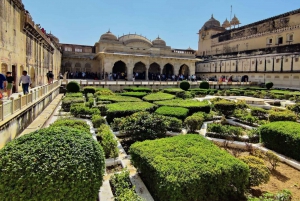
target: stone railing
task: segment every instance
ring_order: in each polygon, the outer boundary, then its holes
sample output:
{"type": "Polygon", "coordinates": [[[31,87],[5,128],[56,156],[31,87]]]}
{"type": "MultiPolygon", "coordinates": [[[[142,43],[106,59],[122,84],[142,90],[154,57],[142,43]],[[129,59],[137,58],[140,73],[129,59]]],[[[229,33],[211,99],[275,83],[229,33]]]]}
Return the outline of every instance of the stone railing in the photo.
{"type": "MultiPolygon", "coordinates": [[[[181,81],[148,81],[142,80],[134,81],[127,81],[123,80],[117,81],[94,80],[64,80],[60,83],[63,85],[67,85],[70,81],[74,81],[79,83],[80,86],[115,86],[119,85],[128,86],[137,86],[135,85],[144,86],[153,86],[151,85],[160,86],[168,86],[179,87],[181,81]]],[[[210,86],[223,85],[232,85],[236,86],[245,85],[250,85],[250,82],[217,82],[209,81],[210,86]]],[[[200,85],[201,81],[196,81],[194,82],[189,82],[191,86],[200,85]]]]}
{"type": "Polygon", "coordinates": [[[60,85],[60,81],[56,81],[52,84],[46,85],[38,87],[35,88],[30,90],[28,94],[24,95],[20,94],[17,98],[13,98],[13,96],[10,100],[3,102],[5,101],[0,101],[0,122],[4,120],[10,116],[23,109],[37,101],[42,99],[43,97],[54,89],[58,88],[60,85]]]}

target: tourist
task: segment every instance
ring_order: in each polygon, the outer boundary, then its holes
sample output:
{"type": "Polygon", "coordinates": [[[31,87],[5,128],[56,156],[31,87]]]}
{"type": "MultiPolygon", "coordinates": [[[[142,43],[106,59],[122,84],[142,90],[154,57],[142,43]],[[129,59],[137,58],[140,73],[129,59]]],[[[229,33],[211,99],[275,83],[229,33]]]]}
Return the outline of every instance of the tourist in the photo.
{"type": "Polygon", "coordinates": [[[22,87],[24,95],[28,93],[29,91],[28,89],[31,83],[31,80],[29,75],[27,75],[27,71],[23,71],[23,75],[21,77],[19,82],[19,86],[20,86],[22,82],[22,87]]]}
{"type": "Polygon", "coordinates": [[[133,73],[133,77],[132,78],[133,82],[135,82],[135,73],[133,73]]]}
{"type": "Polygon", "coordinates": [[[7,86],[7,81],[5,76],[1,73],[0,74],[0,100],[2,100],[4,95],[3,94],[3,93],[7,86]]]}
{"type": "Polygon", "coordinates": [[[12,73],[11,72],[7,72],[6,74],[7,86],[6,88],[7,96],[8,101],[12,93],[12,89],[14,84],[14,77],[12,77],[12,73]]]}
{"type": "Polygon", "coordinates": [[[52,72],[53,71],[50,71],[47,73],[48,83],[49,84],[53,83],[53,80],[54,76],[52,72]]]}

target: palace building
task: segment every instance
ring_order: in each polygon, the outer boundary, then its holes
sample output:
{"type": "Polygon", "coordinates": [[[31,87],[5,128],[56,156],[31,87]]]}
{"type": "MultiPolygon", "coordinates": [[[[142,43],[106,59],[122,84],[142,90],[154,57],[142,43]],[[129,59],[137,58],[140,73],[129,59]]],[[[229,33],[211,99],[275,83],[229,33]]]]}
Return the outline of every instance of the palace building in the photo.
{"type": "Polygon", "coordinates": [[[99,40],[94,46],[89,46],[69,44],[61,44],[63,52],[62,69],[63,72],[97,72],[97,74],[103,75],[113,73],[119,73],[126,74],[126,79],[131,80],[133,73],[139,73],[138,79],[146,80],[150,79],[148,75],[155,74],[164,74],[169,77],[175,74],[191,75],[195,74],[195,63],[197,60],[195,57],[195,51],[190,48],[184,50],[182,49],[173,49],[165,44],[167,43],[159,37],[152,41],[143,36],[135,34],[129,34],[118,37],[109,31],[102,35],[99,40]]]}
{"type": "Polygon", "coordinates": [[[197,57],[204,60],[196,64],[196,73],[199,77],[212,80],[222,77],[229,79],[229,77],[239,81],[243,78],[252,81],[262,83],[272,81],[275,86],[300,87],[300,63],[299,59],[300,45],[300,8],[293,11],[243,26],[240,26],[241,23],[235,14],[232,20],[225,20],[222,24],[212,16],[203,26],[199,31],[199,37],[197,57]]]}
{"type": "MultiPolygon", "coordinates": [[[[35,24],[29,12],[25,10],[25,8],[21,0],[1,0],[0,5],[0,72],[4,74],[9,71],[12,72],[15,82],[18,82],[23,70],[26,70],[31,77],[32,85],[35,86],[39,86],[47,83],[47,79],[46,75],[48,71],[53,71],[54,75],[58,76],[61,66],[62,54],[60,48],[58,38],[52,34],[47,32],[39,24],[35,24]]],[[[13,90],[15,92],[21,90],[16,84],[13,90]]]]}

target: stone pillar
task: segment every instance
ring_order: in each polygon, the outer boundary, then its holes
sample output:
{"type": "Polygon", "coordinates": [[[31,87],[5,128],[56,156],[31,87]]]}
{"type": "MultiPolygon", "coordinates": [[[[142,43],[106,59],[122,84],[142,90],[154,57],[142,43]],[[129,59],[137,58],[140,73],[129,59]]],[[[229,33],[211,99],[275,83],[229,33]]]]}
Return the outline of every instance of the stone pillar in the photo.
{"type": "Polygon", "coordinates": [[[149,66],[150,65],[146,66],[145,79],[146,80],[148,81],[149,80],[148,76],[149,66]]]}

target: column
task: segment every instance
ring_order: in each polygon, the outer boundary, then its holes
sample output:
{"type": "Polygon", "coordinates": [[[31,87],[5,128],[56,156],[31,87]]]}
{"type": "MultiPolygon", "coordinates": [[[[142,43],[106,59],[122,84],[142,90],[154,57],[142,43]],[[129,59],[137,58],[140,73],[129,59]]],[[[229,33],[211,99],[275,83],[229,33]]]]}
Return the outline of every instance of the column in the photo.
{"type": "Polygon", "coordinates": [[[149,67],[151,66],[147,65],[146,68],[145,80],[148,81],[149,80],[148,75],[149,67]]]}

